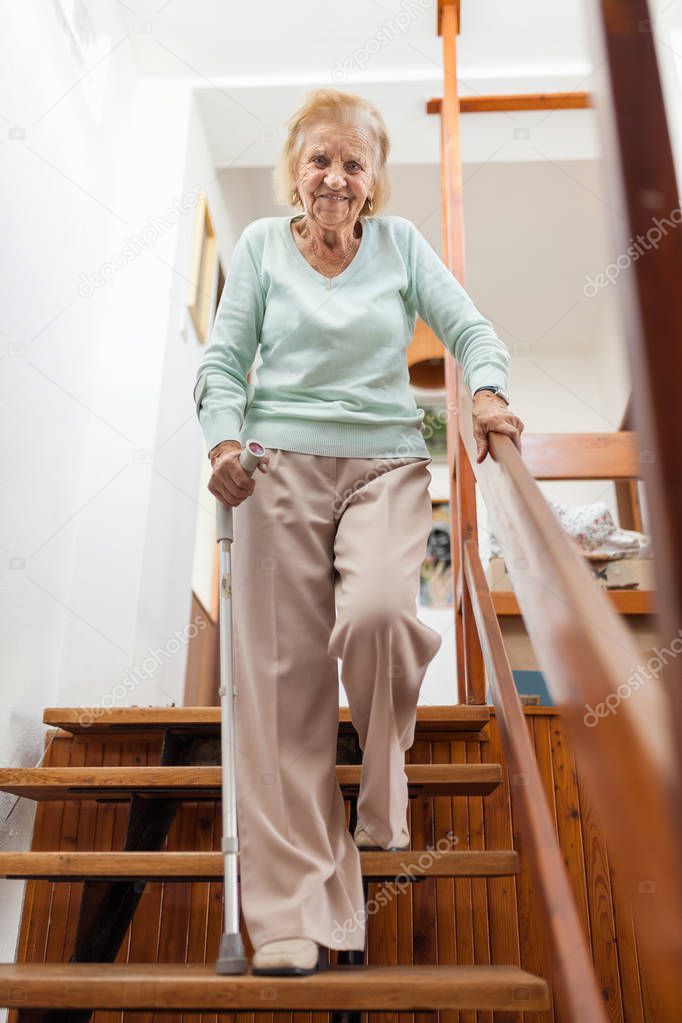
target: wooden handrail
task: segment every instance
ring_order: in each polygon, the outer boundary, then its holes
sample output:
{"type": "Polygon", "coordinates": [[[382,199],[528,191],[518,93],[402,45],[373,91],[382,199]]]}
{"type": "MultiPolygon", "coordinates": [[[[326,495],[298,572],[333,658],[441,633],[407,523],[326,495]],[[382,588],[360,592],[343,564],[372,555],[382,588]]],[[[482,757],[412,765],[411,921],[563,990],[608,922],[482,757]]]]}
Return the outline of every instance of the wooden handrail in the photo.
{"type": "MultiPolygon", "coordinates": [[[[611,195],[621,214],[609,218],[614,252],[625,253],[632,238],[648,235],[651,247],[623,277],[620,307],[624,310],[623,325],[631,370],[634,425],[643,448],[651,452],[651,459],[642,466],[654,552],[654,569],[660,606],[660,626],[663,637],[675,635],[682,620],[682,474],[680,470],[680,435],[682,431],[682,403],[670,393],[682,377],[682,289],[682,249],[680,242],[680,192],[669,133],[650,4],[645,0],[631,0],[621,5],[602,0],[590,0],[585,7],[595,29],[589,35],[594,49],[594,63],[609,70],[597,80],[597,110],[604,140],[604,163],[611,195]]],[[[682,776],[682,661],[676,660],[662,671],[662,684],[675,737],[675,770],[678,781],[682,776]]],[[[673,820],[682,847],[682,803],[678,798],[673,820]]]]}
{"type": "Polygon", "coordinates": [[[536,434],[522,433],[523,459],[530,473],[535,479],[546,480],[631,480],[641,477],[642,463],[635,433],[630,431],[604,433],[536,434]]]}
{"type": "Polygon", "coordinates": [[[465,447],[500,543],[511,555],[505,559],[523,618],[546,684],[565,721],[572,748],[591,797],[603,821],[613,853],[626,863],[639,883],[653,878],[656,894],[650,899],[633,899],[643,957],[666,991],[681,997],[679,967],[682,957],[682,916],[670,909],[681,905],[678,874],[680,855],[674,826],[677,794],[674,742],[665,694],[655,678],[646,679],[645,660],[605,594],[592,578],[576,546],[558,524],[548,504],[511,440],[504,435],[490,434],[490,455],[478,466],[471,417],[471,399],[464,395],[459,421],[465,447]]]}
{"type": "MultiPolygon", "coordinates": [[[[660,607],[659,633],[668,642],[677,637],[682,617],[682,479],[679,448],[682,429],[682,402],[670,397],[670,386],[682,377],[682,292],[678,284],[682,276],[682,250],[680,243],[680,193],[669,134],[650,4],[645,0],[616,4],[606,0],[588,0],[586,11],[593,30],[589,33],[595,66],[603,66],[606,73],[598,76],[596,106],[604,141],[603,158],[612,204],[621,212],[609,218],[614,253],[625,253],[632,238],[649,237],[650,248],[623,278],[620,305],[631,373],[634,425],[643,448],[652,454],[643,469],[654,555],[655,586],[660,607]]],[[[674,742],[669,761],[670,828],[677,831],[677,864],[682,858],[682,662],[679,657],[662,668],[660,686],[674,742]]],[[[680,1013],[671,1007],[675,994],[680,1002],[679,986],[666,986],[650,947],[650,981],[665,994],[670,1019],[680,1013]]],[[[660,915],[673,915],[679,930],[682,905],[678,890],[660,915]]],[[[669,960],[664,935],[659,935],[659,951],[669,960]]],[[[679,941],[672,951],[682,963],[682,949],[679,941]]]]}
{"type": "Polygon", "coordinates": [[[496,708],[496,716],[505,755],[505,766],[511,780],[510,793],[522,826],[522,835],[528,851],[547,919],[561,922],[549,928],[559,1004],[567,1013],[567,1020],[606,1023],[607,1017],[604,1002],[595,979],[588,940],[582,928],[563,857],[551,817],[542,781],[486,578],[480,560],[477,544],[469,541],[464,544],[464,572],[480,637],[485,665],[496,708]]]}

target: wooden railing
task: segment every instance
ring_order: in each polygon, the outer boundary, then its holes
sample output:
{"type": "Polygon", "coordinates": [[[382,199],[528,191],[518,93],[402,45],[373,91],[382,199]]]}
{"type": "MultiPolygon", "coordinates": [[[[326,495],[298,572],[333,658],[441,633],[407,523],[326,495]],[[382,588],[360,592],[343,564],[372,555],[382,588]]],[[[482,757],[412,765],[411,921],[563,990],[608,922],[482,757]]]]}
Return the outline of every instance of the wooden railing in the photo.
{"type": "Polygon", "coordinates": [[[538,765],[526,724],[476,543],[467,540],[463,550],[464,574],[481,643],[504,750],[506,767],[512,782],[511,790],[538,885],[540,899],[550,926],[555,966],[553,978],[559,1003],[568,1011],[570,1020],[607,1021],[606,1011],[597,985],[591,960],[589,942],[584,934],[545,795],[538,765]]]}
{"type": "MultiPolygon", "coordinates": [[[[636,434],[630,430],[623,428],[610,433],[524,433],[522,439],[524,464],[535,481],[590,481],[607,480],[614,483],[619,512],[619,523],[622,528],[642,531],[642,519],[637,484],[641,475],[642,455],[637,446],[636,434]]],[[[650,614],[653,607],[653,592],[638,591],[608,591],[608,597],[613,607],[621,613],[636,614],[650,614]]],[[[494,592],[493,597],[498,613],[513,614],[517,612],[517,603],[513,592],[494,592]]],[[[480,702],[483,693],[463,691],[463,702],[480,702]]],[[[461,610],[462,578],[460,573],[456,590],[456,609],[461,610]]]]}
{"type": "MultiPolygon", "coordinates": [[[[475,488],[477,482],[505,557],[518,603],[546,683],[565,721],[575,758],[608,837],[609,850],[626,865],[631,881],[631,903],[643,973],[651,987],[657,1020],[673,1021],[682,1001],[682,906],[679,865],[682,858],[680,669],[672,658],[656,679],[641,683],[641,654],[604,592],[597,586],[572,540],[562,530],[522,456],[507,436],[491,434],[489,457],[477,465],[470,398],[460,368],[446,352],[446,384],[449,408],[448,441],[451,474],[452,558],[456,597],[455,626],[459,702],[485,703],[488,682],[500,725],[508,768],[529,783],[510,786],[524,829],[524,846],[530,849],[538,886],[547,914],[555,965],[554,978],[562,1021],[607,1020],[542,788],[490,592],[478,555],[475,488]]],[[[643,469],[652,488],[652,528],[658,568],[661,554],[671,556],[656,582],[663,605],[669,596],[672,608],[661,612],[660,623],[666,646],[679,634],[682,578],[678,532],[682,517],[682,475],[672,456],[680,434],[664,435],[665,359],[652,351],[662,340],[654,331],[655,308],[670,301],[672,322],[678,329],[671,379],[682,380],[682,290],[673,285],[672,266],[682,280],[682,248],[667,246],[670,266],[659,269],[660,280],[670,282],[667,296],[656,289],[650,267],[645,272],[649,318],[638,315],[641,295],[632,294],[628,340],[648,372],[635,376],[635,425],[646,433],[645,449],[657,454],[642,464],[632,430],[612,435],[590,435],[591,458],[584,459],[571,438],[530,437],[521,441],[536,476],[552,478],[552,459],[557,458],[563,479],[572,460],[574,477],[632,480],[643,469]]],[[[443,259],[463,284],[462,189],[456,59],[459,0],[439,0],[439,26],[443,37],[444,93],[441,105],[443,225],[443,259]]],[[[603,28],[615,74],[613,86],[629,96],[631,122],[647,121],[649,102],[662,104],[651,37],[637,28],[648,16],[644,0],[630,2],[622,18],[605,0],[605,14],[596,0],[591,7],[603,28]],[[612,39],[618,33],[630,42],[627,61],[612,39]],[[641,67],[649,93],[643,103],[641,67]]],[[[670,152],[643,123],[638,158],[634,145],[635,128],[623,112],[622,134],[633,138],[631,150],[620,137],[620,155],[644,166],[647,140],[655,156],[648,166],[673,209],[676,205],[670,152]]],[[[665,121],[658,110],[650,119],[668,143],[665,121]]],[[[640,177],[622,172],[635,197],[640,177]]],[[[667,423],[680,418],[680,401],[667,423]]],[[[611,172],[621,173],[613,151],[611,172]]]]}

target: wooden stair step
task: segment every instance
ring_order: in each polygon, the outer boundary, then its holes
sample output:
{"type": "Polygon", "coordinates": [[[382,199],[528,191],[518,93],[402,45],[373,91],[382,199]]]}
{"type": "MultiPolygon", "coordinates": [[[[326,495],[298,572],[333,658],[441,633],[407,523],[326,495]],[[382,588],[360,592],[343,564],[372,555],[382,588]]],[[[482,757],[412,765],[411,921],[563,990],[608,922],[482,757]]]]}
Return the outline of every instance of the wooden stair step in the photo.
{"type": "MultiPolygon", "coordinates": [[[[194,881],[223,880],[223,858],[221,852],[130,852],[126,851],[106,852],[31,852],[0,852],[0,878],[37,879],[56,881],[127,879],[194,881]]],[[[519,873],[518,854],[512,850],[488,851],[414,851],[400,852],[360,852],[363,876],[403,876],[408,870],[413,877],[493,877],[510,876],[519,873]]]]}
{"type": "MultiPolygon", "coordinates": [[[[134,793],[189,800],[206,799],[219,799],[221,794],[221,768],[210,766],[146,767],[91,767],[0,768],[0,790],[36,800],[95,799],[118,800],[127,799],[134,793]]],[[[489,794],[500,784],[502,775],[500,764],[409,764],[405,767],[410,795],[448,796],[489,794]]],[[[359,787],[361,769],[359,765],[337,765],[337,778],[342,790],[353,790],[359,787]]]]}
{"type": "Polygon", "coordinates": [[[0,964],[0,1007],[25,1008],[191,1011],[263,1010],[263,988],[267,985],[269,1003],[279,1010],[361,1010],[422,1011],[446,1009],[538,1011],[549,1007],[549,993],[546,981],[514,966],[339,966],[307,976],[280,977],[247,974],[240,976],[217,976],[214,965],[191,965],[145,963],[135,964],[34,963],[28,964],[0,964]]]}
{"type": "MultiPolygon", "coordinates": [[[[220,723],[220,707],[124,707],[112,708],[95,706],[90,708],[46,708],[43,717],[44,723],[73,733],[165,730],[169,729],[218,734],[220,723]]],[[[458,731],[475,732],[485,727],[490,718],[490,707],[486,705],[444,705],[417,707],[416,731],[458,731]]],[[[349,707],[339,707],[339,724],[342,729],[352,726],[349,707]]]]}

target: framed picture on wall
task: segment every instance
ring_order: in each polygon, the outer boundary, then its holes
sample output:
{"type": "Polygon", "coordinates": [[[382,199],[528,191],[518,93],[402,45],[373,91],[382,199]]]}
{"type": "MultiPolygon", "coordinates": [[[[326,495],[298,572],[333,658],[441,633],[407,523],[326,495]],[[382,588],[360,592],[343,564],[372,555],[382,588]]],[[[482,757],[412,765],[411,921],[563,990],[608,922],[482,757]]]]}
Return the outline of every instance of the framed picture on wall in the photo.
{"type": "Polygon", "coordinates": [[[216,250],[215,232],[210,214],[206,195],[202,194],[196,207],[195,223],[190,274],[190,286],[188,296],[188,306],[198,341],[203,345],[208,337],[209,321],[212,303],[212,293],[211,288],[214,270],[216,250]]]}
{"type": "Polygon", "coordinates": [[[435,607],[446,607],[454,604],[454,591],[451,555],[450,505],[448,500],[433,500],[432,505],[432,525],[427,544],[427,552],[420,571],[420,584],[419,603],[424,606],[435,607]]]}
{"type": "Polygon", "coordinates": [[[222,294],[225,285],[226,279],[222,263],[222,261],[218,257],[217,270],[216,291],[215,291],[213,307],[214,307],[214,320],[222,294]]]}

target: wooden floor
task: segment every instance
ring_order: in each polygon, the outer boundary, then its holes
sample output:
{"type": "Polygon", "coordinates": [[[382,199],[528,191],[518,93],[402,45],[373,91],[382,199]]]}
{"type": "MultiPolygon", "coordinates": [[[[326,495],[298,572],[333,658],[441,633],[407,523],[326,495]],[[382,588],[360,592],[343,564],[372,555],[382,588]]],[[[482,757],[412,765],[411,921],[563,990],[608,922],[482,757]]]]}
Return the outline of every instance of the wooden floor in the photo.
{"type": "MultiPolygon", "coordinates": [[[[504,771],[503,784],[487,797],[421,796],[410,801],[412,849],[437,848],[449,830],[456,836],[455,850],[517,848],[522,865],[518,877],[426,878],[386,897],[385,881],[369,883],[368,958],[372,965],[487,963],[517,965],[552,980],[541,913],[527,871],[528,864],[509,806],[509,784],[523,784],[523,778],[508,780],[504,771]]],[[[607,857],[603,839],[578,779],[560,720],[549,708],[525,708],[527,718],[579,908],[611,1020],[632,1023],[658,1023],[647,1007],[639,976],[627,898],[607,857]]],[[[123,946],[118,962],[212,963],[216,957],[221,928],[222,882],[149,882],[123,946]]],[[[63,962],[69,959],[75,933],[82,882],[28,881],[17,962],[63,962]]],[[[38,804],[34,848],[73,851],[120,849],[126,824],[126,804],[74,800],[68,803],[48,802],[38,804]]],[[[152,732],[136,736],[80,734],[72,737],[60,732],[53,740],[42,765],[48,767],[100,767],[157,765],[161,738],[152,732]]],[[[420,732],[406,759],[413,764],[504,762],[493,715],[482,742],[465,735],[420,732]]],[[[213,801],[185,803],[172,826],[167,849],[207,851],[220,849],[220,819],[213,801]]],[[[424,1023],[438,1015],[444,1023],[514,1023],[559,1020],[552,1011],[539,1013],[442,1010],[438,1013],[368,1013],[366,1023],[424,1023]]],[[[161,1023],[161,1014],[99,1011],[92,1017],[98,1023],[161,1023]]],[[[322,1023],[330,1018],[326,1011],[259,1014],[265,1023],[322,1023]]],[[[217,1023],[217,1019],[253,1023],[255,1014],[184,1013],[184,1023],[217,1023]]]]}

